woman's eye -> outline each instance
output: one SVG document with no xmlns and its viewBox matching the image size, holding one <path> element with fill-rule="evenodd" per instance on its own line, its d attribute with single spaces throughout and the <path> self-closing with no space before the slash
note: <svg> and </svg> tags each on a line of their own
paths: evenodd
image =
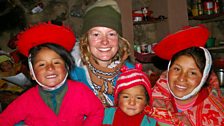
<svg viewBox="0 0 224 126">
<path fill-rule="evenodd" d="M 94 33 L 94 34 L 92 35 L 96 37 L 100 35 L 98 33 Z"/>
<path fill-rule="evenodd" d="M 190 74 L 189 72 L 190 76 L 196 76 L 198 74 L 195 72 L 190 72 Z"/>
<path fill-rule="evenodd" d="M 89 35 L 93 37 L 97 37 L 101 35 L 97 32 L 93 32 L 89 34 Z"/>
<path fill-rule="evenodd" d="M 179 71 L 180 69 L 181 68 L 175 67 L 171 68 L 175 71 Z"/>
<path fill-rule="evenodd" d="M 179 71 L 179 68 L 174 68 L 174 70 Z"/>
<path fill-rule="evenodd" d="M 59 60 L 58 62 L 54 62 L 54 64 L 60 64 Z"/>
<path fill-rule="evenodd" d="M 114 33 L 109 33 L 110 36 L 116 36 L 118 34 Z"/>
</svg>

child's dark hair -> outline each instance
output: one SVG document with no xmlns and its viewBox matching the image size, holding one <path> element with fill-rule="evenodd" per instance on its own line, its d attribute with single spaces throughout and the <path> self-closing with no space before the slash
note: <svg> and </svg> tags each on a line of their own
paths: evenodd
<svg viewBox="0 0 224 126">
<path fill-rule="evenodd" d="M 42 44 L 34 47 L 30 50 L 29 54 L 31 54 L 31 62 L 33 63 L 34 60 L 36 55 L 39 51 L 40 50 L 43 48 L 48 48 L 54 51 L 59 55 L 60 55 L 63 60 L 64 60 L 67 67 L 69 73 L 69 69 L 71 70 L 74 64 L 74 62 L 73 58 L 69 52 L 63 47 L 59 45 L 50 43 L 44 43 L 46 44 Z"/>
</svg>

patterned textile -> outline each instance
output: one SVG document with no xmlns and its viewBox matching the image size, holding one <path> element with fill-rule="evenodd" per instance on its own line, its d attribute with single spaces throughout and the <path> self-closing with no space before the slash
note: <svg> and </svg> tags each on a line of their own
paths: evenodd
<svg viewBox="0 0 224 126">
<path fill-rule="evenodd" d="M 162 108 L 158 108 L 147 106 L 146 107 L 144 111 L 145 112 L 147 116 L 152 117 L 161 122 L 174 125 L 175 126 L 180 126 L 184 125 L 183 122 L 182 122 L 174 115 L 176 114 L 169 111 L 166 109 Z"/>
<path fill-rule="evenodd" d="M 169 110 L 171 112 L 175 114 L 176 118 L 178 118 L 185 124 L 183 125 L 192 126 L 219 126 L 224 125 L 224 104 L 220 99 L 220 98 L 214 95 L 213 94 L 208 88 L 204 88 L 200 91 L 195 103 L 192 108 L 185 111 L 179 112 L 175 104 L 173 96 L 170 94 L 167 86 L 167 82 L 166 78 L 161 77 L 153 88 L 153 94 L 152 92 L 153 102 L 153 106 L 161 108 L 165 108 Z"/>
</svg>

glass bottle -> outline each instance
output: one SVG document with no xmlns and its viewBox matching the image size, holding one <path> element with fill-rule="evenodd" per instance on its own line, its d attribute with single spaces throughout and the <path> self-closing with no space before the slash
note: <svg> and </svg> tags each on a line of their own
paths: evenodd
<svg viewBox="0 0 224 126">
<path fill-rule="evenodd" d="M 197 0 L 198 11 L 198 15 L 203 15 L 203 5 L 201 0 Z"/>
<path fill-rule="evenodd" d="M 220 13 L 220 1 L 219 0 L 215 0 L 214 3 L 214 13 L 216 14 Z"/>
<path fill-rule="evenodd" d="M 194 0 L 192 4 L 192 9 L 191 9 L 193 17 L 194 16 L 198 16 L 198 7 L 197 2 L 198 1 Z"/>
</svg>

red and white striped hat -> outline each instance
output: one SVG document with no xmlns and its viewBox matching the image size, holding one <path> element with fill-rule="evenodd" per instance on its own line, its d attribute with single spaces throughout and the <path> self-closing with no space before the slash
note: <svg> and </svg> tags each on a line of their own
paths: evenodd
<svg viewBox="0 0 224 126">
<path fill-rule="evenodd" d="M 122 72 L 118 78 L 117 82 L 116 83 L 114 94 L 114 98 L 115 104 L 116 105 L 118 101 L 118 96 L 121 91 L 125 89 L 126 89 L 139 85 L 143 85 L 147 91 L 149 96 L 149 104 L 150 106 L 152 102 L 151 93 L 151 84 L 149 80 L 147 75 L 142 70 L 142 66 L 141 64 L 137 64 L 136 63 L 135 68 L 129 69 L 125 66 L 124 65 L 121 69 L 121 73 Z"/>
</svg>

